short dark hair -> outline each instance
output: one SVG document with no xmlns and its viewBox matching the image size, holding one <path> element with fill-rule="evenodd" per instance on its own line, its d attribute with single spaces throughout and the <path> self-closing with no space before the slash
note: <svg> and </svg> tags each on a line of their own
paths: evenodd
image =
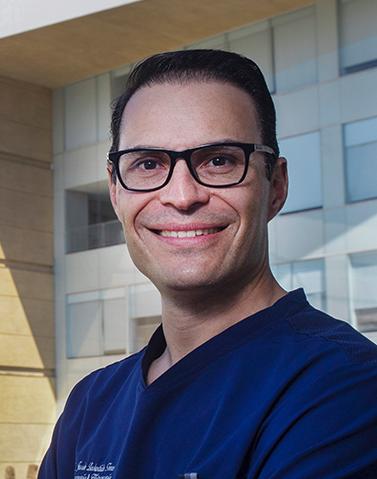
<svg viewBox="0 0 377 479">
<path fill-rule="evenodd" d="M 248 58 L 238 54 L 220 50 L 200 49 L 160 53 L 147 58 L 135 66 L 128 78 L 124 92 L 116 101 L 113 111 L 111 125 L 112 142 L 110 151 L 117 151 L 119 147 L 120 129 L 123 112 L 131 96 L 142 87 L 156 84 L 195 81 L 218 81 L 231 84 L 248 93 L 254 102 L 258 116 L 262 142 L 271 147 L 277 155 L 268 155 L 267 168 L 267 176 L 269 177 L 279 154 L 279 150 L 276 136 L 276 115 L 274 105 L 263 75 L 255 62 Z"/>
</svg>

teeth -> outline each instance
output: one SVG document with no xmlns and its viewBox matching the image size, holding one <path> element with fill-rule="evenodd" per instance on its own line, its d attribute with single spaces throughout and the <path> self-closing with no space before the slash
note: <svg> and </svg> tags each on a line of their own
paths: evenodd
<svg viewBox="0 0 377 479">
<path fill-rule="evenodd" d="M 213 234 L 221 230 L 221 228 L 211 228 L 209 229 L 202 229 L 186 231 L 179 231 L 163 230 L 159 232 L 160 235 L 166 237 L 173 237 L 182 238 L 199 236 L 209 234 Z"/>
</svg>

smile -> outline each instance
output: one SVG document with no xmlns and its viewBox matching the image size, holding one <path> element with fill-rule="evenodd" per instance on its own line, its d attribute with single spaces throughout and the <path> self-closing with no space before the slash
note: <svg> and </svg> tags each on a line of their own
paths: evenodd
<svg viewBox="0 0 377 479">
<path fill-rule="evenodd" d="M 193 237 L 205 235 L 214 234 L 220 231 L 225 228 L 217 227 L 219 228 L 200 229 L 183 231 L 165 230 L 157 231 L 157 234 L 164 237 L 185 238 L 193 238 Z"/>
</svg>

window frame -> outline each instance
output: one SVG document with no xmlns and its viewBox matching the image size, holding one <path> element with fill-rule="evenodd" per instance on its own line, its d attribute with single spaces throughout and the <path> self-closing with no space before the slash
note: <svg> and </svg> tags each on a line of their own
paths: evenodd
<svg viewBox="0 0 377 479">
<path fill-rule="evenodd" d="M 324 208 L 323 201 L 323 185 L 322 162 L 322 139 L 321 130 L 319 127 L 318 129 L 286 137 L 279 139 L 279 145 L 286 140 L 313 134 L 318 133 L 319 141 L 319 157 L 320 179 L 320 188 L 321 186 L 320 194 L 321 204 L 317 206 L 305 207 L 297 209 L 290 211 L 284 211 L 287 201 L 287 199 L 282 209 L 279 213 L 279 216 L 283 216 L 293 214 L 300 213 L 317 210 L 321 210 Z M 289 175 L 289 158 L 287 155 L 287 161 L 288 177 Z M 284 156 L 284 151 L 279 154 Z M 288 187 L 288 193 L 289 195 L 289 191 L 290 187 Z M 286 198 L 288 199 L 288 194 Z"/>
<path fill-rule="evenodd" d="M 109 288 L 100 290 L 72 293 L 67 293 L 65 297 L 65 355 L 66 359 L 71 360 L 90 358 L 99 358 L 108 356 L 121 355 L 127 354 L 129 347 L 129 334 L 128 321 L 129 323 L 128 287 L 120 287 L 118 288 Z M 71 326 L 69 314 L 69 305 L 76 304 L 89 303 L 91 302 L 98 302 L 101 308 L 99 330 L 100 328 L 100 349 L 103 353 L 95 354 L 73 355 L 70 341 L 71 333 Z M 126 331 L 125 344 L 124 349 L 105 349 L 105 301 L 115 299 L 124 300 L 125 304 L 125 313 L 124 318 Z"/>
<path fill-rule="evenodd" d="M 375 68 L 377 67 L 377 54 L 376 58 L 368 61 L 363 61 L 347 67 L 342 66 L 342 51 L 343 47 L 342 36 L 342 16 L 341 12 L 342 8 L 342 0 L 337 0 L 336 4 L 337 30 L 338 55 L 339 75 L 344 76 Z"/>
<path fill-rule="evenodd" d="M 369 330 L 363 330 L 359 327 L 358 320 L 356 313 L 355 300 L 355 292 L 354 271 L 355 267 L 353 264 L 353 260 L 364 256 L 365 257 L 372 255 L 376 256 L 376 269 L 377 267 L 377 250 L 366 250 L 368 251 L 355 252 L 347 255 L 348 261 L 348 269 L 349 303 L 349 316 L 351 320 L 351 325 L 357 329 L 361 334 L 377 333 L 377 320 L 375 329 Z M 371 309 L 369 308 L 363 308 L 366 309 Z M 377 310 L 377 304 L 376 307 Z"/>
<path fill-rule="evenodd" d="M 353 200 L 350 198 L 349 187 L 349 176 L 347 160 L 346 132 L 346 126 L 360 122 L 376 119 L 377 121 L 377 116 L 371 116 L 373 117 L 363 118 L 357 120 L 346 122 L 341 124 L 342 138 L 342 151 L 343 159 L 344 181 L 345 182 L 344 186 L 345 204 L 350 205 L 367 201 L 372 201 L 377 199 L 377 187 L 375 195 L 369 197 L 358 199 Z M 359 146 L 366 145 L 375 142 L 365 142 L 356 145 Z M 377 137 L 376 142 L 377 144 Z"/>
</svg>

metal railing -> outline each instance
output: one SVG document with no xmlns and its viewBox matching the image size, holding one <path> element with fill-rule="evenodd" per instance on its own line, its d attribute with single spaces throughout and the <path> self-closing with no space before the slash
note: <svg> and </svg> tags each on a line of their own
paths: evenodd
<svg viewBox="0 0 377 479">
<path fill-rule="evenodd" d="M 121 223 L 117 220 L 106 222 L 93 224 L 69 229 L 66 234 L 66 253 L 70 253 L 89 250 L 99 248 L 121 244 L 125 242 L 124 236 Z"/>
</svg>

